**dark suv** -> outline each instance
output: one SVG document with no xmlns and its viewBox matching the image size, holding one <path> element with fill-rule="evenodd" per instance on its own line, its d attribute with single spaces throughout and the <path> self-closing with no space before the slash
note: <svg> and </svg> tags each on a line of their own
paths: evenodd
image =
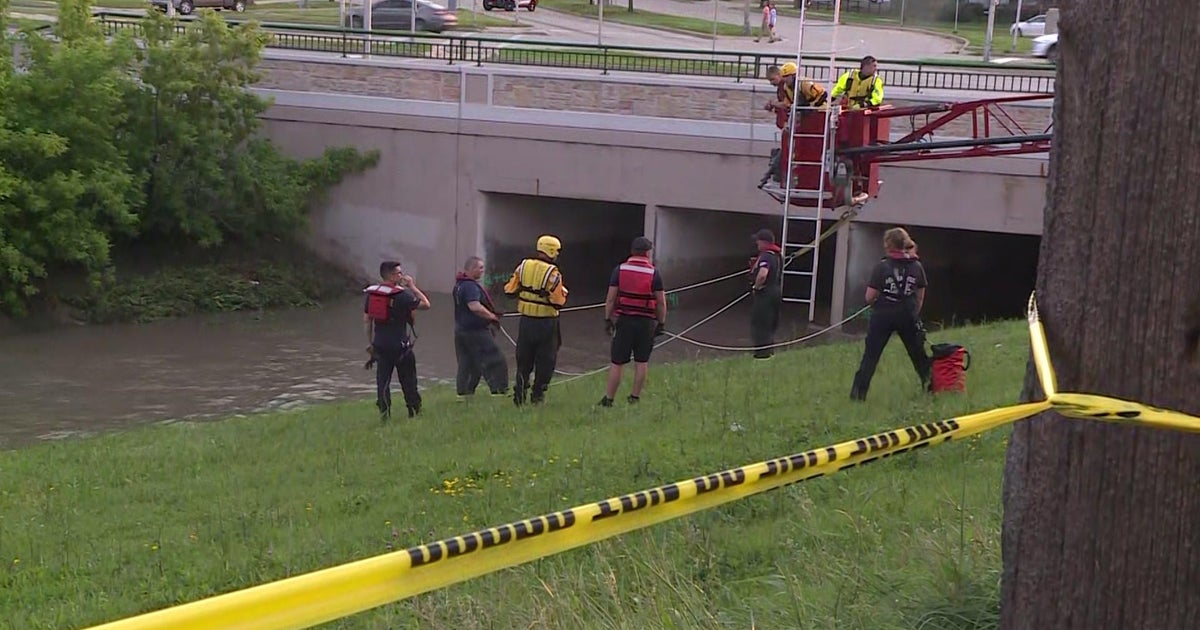
<svg viewBox="0 0 1200 630">
<path fill-rule="evenodd" d="M 172 0 L 175 9 L 179 14 L 188 15 L 192 13 L 197 8 L 211 8 L 221 10 L 232 10 L 240 13 L 244 12 L 250 0 Z M 167 12 L 167 0 L 150 0 L 151 5 L 160 10 Z"/>
</svg>

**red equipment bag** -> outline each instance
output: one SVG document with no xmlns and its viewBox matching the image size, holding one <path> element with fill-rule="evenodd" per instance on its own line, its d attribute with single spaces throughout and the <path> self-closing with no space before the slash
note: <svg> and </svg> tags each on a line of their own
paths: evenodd
<svg viewBox="0 0 1200 630">
<path fill-rule="evenodd" d="M 932 356 L 932 363 L 930 391 L 934 393 L 949 391 L 955 391 L 966 392 L 965 373 L 969 368 L 970 362 L 970 353 L 962 346 L 954 344 L 935 344 L 931 346 Z"/>
</svg>

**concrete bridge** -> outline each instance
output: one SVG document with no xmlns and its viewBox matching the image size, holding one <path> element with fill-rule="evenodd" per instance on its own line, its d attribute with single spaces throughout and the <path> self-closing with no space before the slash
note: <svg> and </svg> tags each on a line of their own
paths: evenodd
<svg viewBox="0 0 1200 630">
<path fill-rule="evenodd" d="M 672 287 L 744 268 L 753 248 L 748 235 L 761 226 L 780 230 L 782 207 L 754 187 L 779 136 L 762 104 L 774 91 L 769 85 L 677 78 L 588 74 L 540 69 L 474 67 L 279 56 L 264 61 L 263 93 L 276 99 L 266 116 L 270 137 L 294 155 L 313 155 L 333 144 L 381 150 L 379 166 L 340 185 L 314 214 L 312 242 L 318 253 L 369 278 L 382 258 L 397 257 L 428 286 L 447 285 L 465 256 L 483 253 L 491 272 L 504 273 L 547 231 L 564 241 L 562 264 L 577 300 L 601 297 L 608 269 L 626 254 L 630 239 L 644 233 L 655 240 L 657 261 Z M 822 246 L 820 300 L 834 318 L 859 306 L 867 272 L 879 255 L 882 230 L 892 225 L 908 226 L 919 243 L 933 282 L 947 295 L 951 285 L 985 277 L 1023 292 L 1032 281 L 1045 197 L 1046 155 L 909 163 L 882 168 L 883 190 L 850 227 Z M 903 103 L 969 99 L 974 95 L 919 95 L 892 90 L 888 100 Z M 1049 115 L 1048 107 L 1010 108 L 1023 123 L 1042 130 Z M 937 308 L 939 292 L 931 291 L 931 308 Z M 972 314 L 951 308 L 960 317 Z"/>
</svg>

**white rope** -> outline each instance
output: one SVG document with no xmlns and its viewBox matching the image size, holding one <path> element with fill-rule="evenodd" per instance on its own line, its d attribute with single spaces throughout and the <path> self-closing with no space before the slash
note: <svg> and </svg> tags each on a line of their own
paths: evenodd
<svg viewBox="0 0 1200 630">
<path fill-rule="evenodd" d="M 746 297 L 751 293 L 747 292 L 742 294 L 718 310 L 685 329 L 681 334 L 685 334 L 710 321 L 734 306 Z M 608 365 L 585 373 L 573 375 L 572 377 L 551 383 L 551 386 L 566 383 L 599 373 L 608 369 Z M 655 350 L 673 341 L 675 336 L 673 334 L 671 337 L 654 345 Z"/>
<path fill-rule="evenodd" d="M 764 346 L 745 347 L 721 346 L 687 338 L 683 336 L 686 332 L 677 334 L 667 332 L 666 334 L 672 337 L 697 346 L 709 349 L 725 351 L 756 351 L 783 347 L 808 341 L 839 327 L 849 322 L 868 310 L 869 306 L 862 309 L 838 322 L 816 332 L 791 340 Z"/>
<path fill-rule="evenodd" d="M 666 291 L 665 294 L 669 295 L 686 291 L 714 284 L 740 276 L 745 275 L 748 271 L 740 270 L 729 274 Z M 605 307 L 604 301 L 598 303 L 564 308 L 559 310 L 560 313 L 588 310 Z M 519 317 L 521 313 L 506 313 L 501 317 Z"/>
</svg>

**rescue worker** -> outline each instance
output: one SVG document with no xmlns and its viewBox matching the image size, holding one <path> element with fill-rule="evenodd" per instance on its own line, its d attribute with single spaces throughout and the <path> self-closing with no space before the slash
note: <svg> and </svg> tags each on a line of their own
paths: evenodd
<svg viewBox="0 0 1200 630">
<path fill-rule="evenodd" d="M 793 100 L 799 95 L 800 100 L 797 104 L 798 117 L 802 119 L 806 115 L 814 111 L 827 109 L 829 100 L 826 90 L 817 82 L 807 77 L 800 78 L 796 75 L 797 67 L 794 62 L 788 62 L 778 69 L 773 66 L 767 70 L 768 79 L 777 89 L 776 100 L 768 102 L 765 107 L 768 111 L 774 111 L 776 115 L 776 126 L 786 133 L 790 133 L 789 121 Z M 777 184 L 782 184 L 781 161 L 781 153 L 779 148 L 772 148 L 769 167 L 760 180 L 758 187 L 762 188 L 773 178 Z"/>
<path fill-rule="evenodd" d="M 610 363 L 606 393 L 599 404 L 604 407 L 611 407 L 622 378 L 623 367 L 632 359 L 635 363 L 634 380 L 628 402 L 632 404 L 639 402 L 648 372 L 648 362 L 654 346 L 654 338 L 664 333 L 667 307 L 663 280 L 649 258 L 653 245 L 649 239 L 639 236 L 633 241 L 629 258 L 612 270 L 605 305 L 605 318 L 606 330 L 612 337 L 610 352 Z"/>
<path fill-rule="evenodd" d="M 387 421 L 391 414 L 391 397 L 390 384 L 394 370 L 402 389 L 409 417 L 415 417 L 421 410 L 421 397 L 418 391 L 415 357 L 413 353 L 413 342 L 409 335 L 409 329 L 414 321 L 413 311 L 430 309 L 430 301 L 417 286 L 413 277 L 404 274 L 400 262 L 384 260 L 379 267 L 381 282 L 365 288 L 364 320 L 367 337 L 370 344 L 368 351 L 376 367 L 377 389 L 377 405 L 382 421 Z"/>
<path fill-rule="evenodd" d="M 864 299 L 872 308 L 863 356 L 852 385 L 851 399 L 861 401 L 865 399 L 878 362 L 893 332 L 898 333 L 923 386 L 927 386 L 930 378 L 930 360 L 924 349 L 924 332 L 919 315 L 925 298 L 927 283 L 925 271 L 915 252 L 916 246 L 905 229 L 897 227 L 888 230 L 884 236 L 885 257 L 874 267 Z"/>
<path fill-rule="evenodd" d="M 555 262 L 561 250 L 561 240 L 551 235 L 543 235 L 537 239 L 535 256 L 523 259 L 504 288 L 505 295 L 517 298 L 517 310 L 521 314 L 516 349 L 516 372 L 514 380 L 513 401 L 518 406 L 525 404 L 526 393 L 530 388 L 530 374 L 534 373 L 530 401 L 535 404 L 542 403 L 554 371 L 561 338 L 559 326 L 559 309 L 565 305 L 568 293 Z"/>
<path fill-rule="evenodd" d="M 830 95 L 832 99 L 836 100 L 844 96 L 849 109 L 860 109 L 879 106 L 882 102 L 884 97 L 884 85 L 883 78 L 877 74 L 877 60 L 872 56 L 866 56 L 861 60 L 860 69 L 847 71 L 840 76 Z"/>
<path fill-rule="evenodd" d="M 481 378 L 485 380 L 493 396 L 507 395 L 508 383 L 507 363 L 495 341 L 495 331 L 500 325 L 500 313 L 493 303 L 488 292 L 479 281 L 483 274 L 485 266 L 481 257 L 471 256 L 466 260 L 462 271 L 457 274 L 453 291 L 455 328 L 454 341 L 458 368 L 456 380 L 457 395 L 461 401 L 474 394 Z"/>
<path fill-rule="evenodd" d="M 759 252 L 751 263 L 752 295 L 751 328 L 752 343 L 755 348 L 754 359 L 771 359 L 775 350 L 765 347 L 774 344 L 774 335 L 778 327 L 781 296 L 782 250 L 775 242 L 774 233 L 768 229 L 761 229 L 753 235 Z"/>
</svg>

